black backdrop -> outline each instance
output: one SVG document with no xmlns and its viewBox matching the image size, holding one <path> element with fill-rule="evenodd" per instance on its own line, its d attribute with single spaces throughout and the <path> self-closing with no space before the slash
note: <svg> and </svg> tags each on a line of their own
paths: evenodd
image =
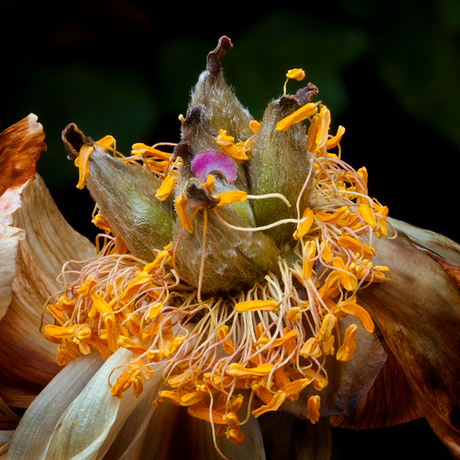
<svg viewBox="0 0 460 460">
<path fill-rule="evenodd" d="M 178 115 L 185 112 L 191 87 L 204 67 L 206 54 L 215 47 L 220 35 L 229 35 L 235 47 L 223 61 L 227 79 L 235 88 L 240 99 L 259 120 L 267 101 L 281 94 L 287 70 L 294 67 L 305 68 L 308 80 L 320 87 L 319 99 L 331 109 L 333 130 L 340 124 L 347 128 L 342 143 L 343 158 L 355 168 L 365 165 L 369 172 L 370 194 L 389 207 L 391 216 L 459 239 L 457 193 L 460 141 L 460 4 L 457 0 L 407 1 L 334 0 L 321 4 L 307 0 L 296 6 L 270 8 L 219 4 L 205 6 L 200 3 L 181 6 L 174 2 L 83 1 L 40 0 L 32 2 L 11 2 L 1 7 L 0 130 L 34 111 L 44 126 L 48 150 L 42 154 L 38 167 L 62 212 L 76 229 L 93 239 L 96 232 L 90 221 L 93 205 L 86 191 L 77 191 L 78 171 L 67 158 L 60 139 L 61 130 L 70 122 L 75 122 L 85 133 L 96 139 L 110 133 L 117 139 L 119 151 L 127 153 L 134 142 L 179 141 Z M 336 431 L 339 458 L 443 458 L 447 452 L 421 420 L 383 431 L 367 432 Z"/>
</svg>

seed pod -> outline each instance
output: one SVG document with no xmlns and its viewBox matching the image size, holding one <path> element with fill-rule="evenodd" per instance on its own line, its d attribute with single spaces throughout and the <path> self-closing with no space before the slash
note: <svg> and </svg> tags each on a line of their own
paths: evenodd
<svg viewBox="0 0 460 460">
<path fill-rule="evenodd" d="M 233 290 L 236 286 L 250 285 L 256 279 L 265 275 L 268 270 L 276 271 L 279 251 L 274 244 L 263 232 L 248 232 L 236 231 L 227 227 L 216 216 L 212 210 L 200 210 L 192 219 L 194 229 L 192 233 L 185 231 L 178 221 L 173 228 L 174 240 L 177 244 L 176 249 L 176 261 L 178 270 L 182 278 L 193 287 L 198 288 L 202 259 L 203 234 L 205 228 L 204 211 L 206 214 L 205 258 L 202 277 L 201 293 L 210 293 Z M 247 224 L 230 205 L 219 207 L 219 215 L 226 221 L 247 228 Z"/>
<path fill-rule="evenodd" d="M 153 249 L 161 249 L 171 242 L 173 221 L 175 217 L 172 198 L 160 202 L 155 196 L 157 190 L 161 184 L 161 180 L 136 163 L 127 164 L 120 159 L 116 159 L 105 152 L 103 148 L 90 137 L 86 137 L 83 133 L 74 123 L 70 123 L 61 134 L 69 159 L 80 159 L 80 170 L 85 169 L 84 173 L 79 175 L 85 178 L 81 186 L 86 185 L 98 207 L 101 214 L 109 224 L 114 233 L 120 237 L 134 255 L 148 261 L 152 261 L 154 257 Z M 86 152 L 85 165 L 82 165 L 81 152 Z"/>
<path fill-rule="evenodd" d="M 200 104 L 206 108 L 205 115 L 205 120 L 208 126 L 216 130 L 222 129 L 227 131 L 227 134 L 235 138 L 235 142 L 244 141 L 252 135 L 249 124 L 253 118 L 248 111 L 240 102 L 225 81 L 221 64 L 221 60 L 231 48 L 233 46 L 228 37 L 222 37 L 219 42 L 215 50 L 209 53 L 207 59 L 207 66 L 206 70 L 202 72 L 192 94 L 190 106 L 194 106 Z"/>
<path fill-rule="evenodd" d="M 278 122 L 295 111 L 295 105 L 300 102 L 305 104 L 315 91 L 316 87 L 310 86 L 308 90 L 293 96 L 285 96 L 269 104 L 262 119 L 258 130 L 253 137 L 251 149 L 251 159 L 246 163 L 246 168 L 252 193 L 259 195 L 274 193 L 279 193 L 285 196 L 290 203 L 291 207 L 279 200 L 259 200 L 252 203 L 258 226 L 270 224 L 276 215 L 277 220 L 297 217 L 296 203 L 310 169 L 310 156 L 307 152 L 307 139 L 305 127 L 301 123 L 294 124 L 283 131 L 277 131 L 276 127 Z M 266 231 L 279 247 L 291 238 L 295 229 L 294 223 L 275 227 Z M 309 187 L 307 186 L 300 199 L 300 210 L 304 209 L 308 201 Z"/>
<path fill-rule="evenodd" d="M 88 161 L 89 171 L 86 184 L 101 213 L 109 223 L 114 232 L 121 237 L 133 254 L 147 261 L 152 261 L 154 257 L 153 249 L 161 249 L 172 241 L 172 230 L 174 215 L 171 199 L 160 202 L 155 198 L 155 194 L 161 183 L 159 179 L 137 164 L 127 164 L 110 156 L 98 146 L 94 146 L 94 151 Z"/>
</svg>

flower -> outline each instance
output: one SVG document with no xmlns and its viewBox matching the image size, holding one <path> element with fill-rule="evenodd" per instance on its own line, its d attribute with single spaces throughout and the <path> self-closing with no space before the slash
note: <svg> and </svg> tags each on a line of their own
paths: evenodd
<svg viewBox="0 0 460 460">
<path fill-rule="evenodd" d="M 315 442 L 322 442 L 326 453 L 332 450 L 328 426 L 385 427 L 424 416 L 454 456 L 460 457 L 459 412 L 459 246 L 446 238 L 390 218 L 386 207 L 368 195 L 366 168 L 356 170 L 342 160 L 340 145 L 344 127 L 330 135 L 331 113 L 324 103 L 312 101 L 319 90 L 310 82 L 293 95 L 286 93 L 290 78 L 301 80 L 305 74 L 300 68 L 288 71 L 283 95 L 269 104 L 260 122 L 254 120 L 226 84 L 220 62 L 233 45 L 222 36 L 195 88 L 186 115 L 180 117 L 181 141 L 168 153 L 169 144 L 134 144 L 130 157 L 120 154 L 111 135 L 95 142 L 71 122 L 62 133 L 69 156 L 79 169 L 78 188 L 88 187 L 97 205 L 93 221 L 103 232 L 94 246 L 64 225 L 40 178 L 35 176 L 35 162 L 44 146 L 42 129 L 33 115 L 10 128 L 26 141 L 22 147 L 2 134 L 0 161 L 21 173 L 18 180 L 2 179 L 4 205 L 1 247 L 9 261 L 1 275 L 2 340 L 11 352 L 0 387 L 8 422 L 13 429 L 18 419 L 9 406 L 27 408 L 8 445 L 8 459 L 47 458 L 174 458 L 174 430 L 183 428 L 187 441 L 199 447 L 200 458 L 264 458 L 264 443 L 273 443 L 273 452 L 281 455 L 287 445 L 306 454 Z M 20 405 L 10 396 L 16 383 L 23 384 L 24 370 L 37 361 L 35 393 L 25 384 Z M 35 316 L 36 329 L 25 323 L 20 338 L 11 327 L 26 315 Z M 43 337 L 37 332 L 43 305 L 45 310 Z M 296 419 L 296 437 L 286 429 Z M 392 396 L 382 405 L 381 391 Z M 49 360 L 55 350 L 57 366 Z"/>
</svg>

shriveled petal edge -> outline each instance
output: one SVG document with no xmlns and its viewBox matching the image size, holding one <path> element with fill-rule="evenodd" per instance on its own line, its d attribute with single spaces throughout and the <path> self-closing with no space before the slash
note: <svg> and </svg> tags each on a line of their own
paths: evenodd
<svg viewBox="0 0 460 460">
<path fill-rule="evenodd" d="M 456 285 L 439 264 L 418 248 L 405 235 L 401 234 L 393 240 L 382 239 L 375 243 L 376 254 L 375 263 L 389 266 L 389 280 L 383 283 L 372 285 L 360 292 L 360 299 L 363 305 L 369 312 L 382 333 L 386 343 L 400 364 L 413 391 L 418 405 L 434 431 L 455 458 L 460 458 L 460 389 L 458 385 L 460 378 L 460 358 L 458 351 L 460 344 L 460 294 Z"/>
<path fill-rule="evenodd" d="M 94 354 L 83 359 L 72 361 L 54 378 L 32 403 L 23 416 L 14 434 L 9 450 L 8 460 L 35 460 L 42 459 L 45 453 L 48 441 L 52 434 L 61 415 L 80 393 L 91 378 L 104 363 L 98 355 Z"/>
</svg>

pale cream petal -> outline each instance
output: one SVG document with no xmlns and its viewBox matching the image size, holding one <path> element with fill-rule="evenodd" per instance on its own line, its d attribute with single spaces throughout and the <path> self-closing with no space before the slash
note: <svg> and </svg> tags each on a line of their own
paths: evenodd
<svg viewBox="0 0 460 460">
<path fill-rule="evenodd" d="M 146 397 L 136 408 L 128 418 L 124 424 L 118 435 L 107 453 L 102 460 L 143 460 L 142 452 L 144 442 L 150 442 L 146 438 L 148 431 L 149 424 L 156 409 L 152 404 L 152 400 L 156 396 L 154 392 L 150 392 L 150 397 Z"/>
<path fill-rule="evenodd" d="M 162 372 L 161 367 L 150 380 L 144 382 L 144 390 L 138 399 L 130 391 L 124 392 L 122 400 L 111 395 L 109 380 L 113 383 L 122 371 L 122 366 L 128 363 L 133 354 L 124 349 L 118 349 L 104 364 L 60 418 L 48 445 L 44 459 L 49 460 L 93 460 L 102 459 L 109 449 L 128 417 L 149 393 L 149 391 L 158 391 L 159 385 L 162 381 Z"/>
<path fill-rule="evenodd" d="M 11 302 L 12 296 L 12 283 L 16 273 L 16 261 L 17 247 L 20 240 L 24 239 L 24 231 L 18 228 L 0 224 L 0 298 L 0 321 L 6 312 Z"/>
<path fill-rule="evenodd" d="M 103 362 L 98 354 L 94 353 L 86 357 L 70 362 L 47 386 L 32 403 L 22 418 L 12 439 L 9 451 L 9 460 L 42 460 L 46 451 L 47 443 L 56 427 L 59 419 L 63 413 L 83 389 L 88 382 L 101 366 Z"/>
<path fill-rule="evenodd" d="M 14 214 L 14 225 L 27 231 L 25 241 L 37 265 L 50 279 L 54 280 L 61 271 L 63 264 L 70 260 L 78 260 L 82 261 L 96 256 L 95 246 L 87 239 L 74 230 L 67 222 L 57 207 L 41 177 L 37 174 L 36 180 L 31 183 L 23 192 L 21 197 L 22 207 Z"/>
<path fill-rule="evenodd" d="M 21 207 L 21 201 L 20 197 L 23 190 L 29 183 L 27 182 L 20 186 L 11 188 L 5 191 L 0 197 L 0 224 L 7 225 L 11 225 L 13 221 L 13 214 L 17 209 Z"/>
<path fill-rule="evenodd" d="M 4 292 L 0 297 L 0 314 L 8 309 L 0 324 L 0 396 L 10 405 L 27 408 L 31 401 L 58 372 L 59 368 L 56 363 L 56 345 L 46 340 L 40 330 L 42 319 L 44 324 L 52 323 L 53 319 L 48 314 L 42 315 L 45 302 L 62 287 L 55 281 L 66 259 L 86 259 L 96 254 L 94 246 L 70 227 L 57 208 L 39 175 L 22 193 L 22 207 L 15 212 L 14 219 L 15 227 L 7 227 L 11 238 L 5 243 L 10 254 L 8 263 L 0 266 L 0 271 L 5 270 L 5 275 L 0 273 L 0 287 L 5 285 Z M 14 230 L 15 228 L 18 240 L 25 230 L 25 239 L 18 243 L 14 254 Z M 8 288 L 11 284 L 11 293 L 8 297 Z M 16 267 L 11 266 L 14 261 Z M 15 280 L 10 281 L 13 275 Z M 7 244 L 11 240 L 11 246 Z"/>
<path fill-rule="evenodd" d="M 40 330 L 44 304 L 47 300 L 57 289 L 57 284 L 37 266 L 25 241 L 20 241 L 16 257 L 16 271 L 14 280 L 12 284 L 12 296 L 10 305 L 0 324 L 0 395 L 8 405 L 26 408 L 44 387 L 60 370 L 56 363 L 57 345 L 46 340 Z M 53 321 L 50 315 L 44 315 L 45 324 Z"/>
</svg>

